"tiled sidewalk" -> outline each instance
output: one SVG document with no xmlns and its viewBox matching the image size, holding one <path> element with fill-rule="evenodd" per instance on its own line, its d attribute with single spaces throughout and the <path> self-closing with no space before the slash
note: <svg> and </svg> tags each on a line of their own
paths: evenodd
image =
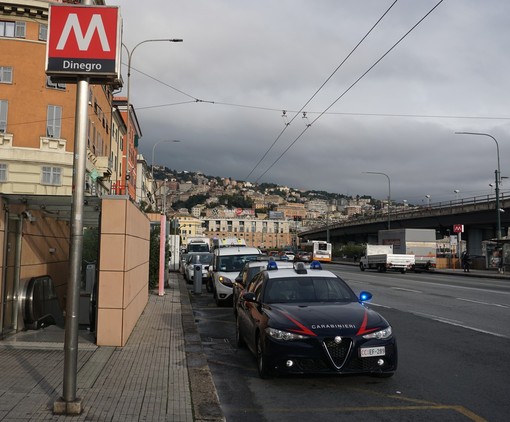
<svg viewBox="0 0 510 422">
<path fill-rule="evenodd" d="M 93 344 L 80 342 L 78 356 L 77 397 L 82 399 L 83 413 L 78 416 L 59 416 L 52 413 L 53 404 L 62 394 L 64 350 L 63 343 L 8 341 L 0 341 L 0 421 L 7 421 L 188 421 L 223 421 L 212 379 L 202 352 L 189 301 L 188 292 L 180 275 L 172 273 L 164 296 L 150 294 L 148 303 L 125 347 L 97 347 Z M 188 355 L 193 363 L 188 372 Z"/>
</svg>

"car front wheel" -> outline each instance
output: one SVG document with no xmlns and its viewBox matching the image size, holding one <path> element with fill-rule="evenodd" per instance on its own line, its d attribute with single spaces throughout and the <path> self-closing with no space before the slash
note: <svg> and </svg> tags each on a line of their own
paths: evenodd
<svg viewBox="0 0 510 422">
<path fill-rule="evenodd" d="M 242 335 L 239 324 L 239 320 L 240 319 L 236 318 L 236 344 L 238 348 L 242 348 L 246 347 L 246 344 L 242 336 Z"/>
<path fill-rule="evenodd" d="M 259 376 L 262 379 L 266 379 L 270 378 L 270 373 L 267 362 L 267 358 L 265 356 L 263 348 L 262 339 L 260 335 L 259 335 L 257 339 L 257 364 Z"/>
</svg>

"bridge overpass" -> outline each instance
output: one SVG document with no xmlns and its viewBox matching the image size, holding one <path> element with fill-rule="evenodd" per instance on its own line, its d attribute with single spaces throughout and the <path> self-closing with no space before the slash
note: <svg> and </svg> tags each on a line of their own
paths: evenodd
<svg viewBox="0 0 510 422">
<path fill-rule="evenodd" d="M 496 198 L 494 194 L 470 198 L 466 198 L 453 201 L 436 203 L 420 207 L 411 207 L 407 209 L 396 211 L 390 211 L 390 217 L 389 221 L 391 229 L 406 228 L 419 228 L 436 229 L 438 239 L 453 233 L 453 224 L 464 224 L 464 233 L 462 233 L 462 239 L 467 241 L 468 249 L 471 254 L 482 255 L 482 241 L 497 238 L 497 221 Z M 345 244 L 350 242 L 361 243 L 378 243 L 378 231 L 388 229 L 388 215 L 387 210 L 382 210 L 375 214 L 368 216 L 358 216 L 342 222 L 319 227 L 299 233 L 299 237 L 305 240 L 329 240 L 334 244 Z M 500 193 L 500 217 L 503 237 L 507 236 L 510 223 L 510 191 Z"/>
</svg>

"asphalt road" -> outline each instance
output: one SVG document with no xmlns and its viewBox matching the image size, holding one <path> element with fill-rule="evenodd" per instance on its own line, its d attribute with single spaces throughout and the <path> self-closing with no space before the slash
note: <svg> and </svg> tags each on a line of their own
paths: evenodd
<svg viewBox="0 0 510 422">
<path fill-rule="evenodd" d="M 510 343 L 510 283 L 506 280 L 493 280 L 432 274 L 360 272 L 357 267 L 331 266 L 333 270 L 348 282 L 355 291 L 367 290 L 375 294 L 371 304 L 390 321 L 398 338 L 399 352 L 399 368 L 394 378 L 378 379 L 366 376 L 320 376 L 277 377 L 267 380 L 259 379 L 254 358 L 248 350 L 235 348 L 235 327 L 232 308 L 216 308 L 211 294 L 192 295 L 192 305 L 202 342 L 219 396 L 222 409 L 227 421 L 259 422 L 264 421 L 294 421 L 298 418 L 326 421 L 508 421 L 510 413 L 508 394 Z"/>
</svg>

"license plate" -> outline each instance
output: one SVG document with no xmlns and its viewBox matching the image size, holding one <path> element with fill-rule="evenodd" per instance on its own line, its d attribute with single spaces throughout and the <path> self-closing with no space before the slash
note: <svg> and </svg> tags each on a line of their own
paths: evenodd
<svg viewBox="0 0 510 422">
<path fill-rule="evenodd" d="M 385 354 L 385 348 L 386 347 L 382 346 L 381 347 L 377 347 L 361 348 L 360 351 L 360 357 L 365 357 L 384 356 Z"/>
</svg>

